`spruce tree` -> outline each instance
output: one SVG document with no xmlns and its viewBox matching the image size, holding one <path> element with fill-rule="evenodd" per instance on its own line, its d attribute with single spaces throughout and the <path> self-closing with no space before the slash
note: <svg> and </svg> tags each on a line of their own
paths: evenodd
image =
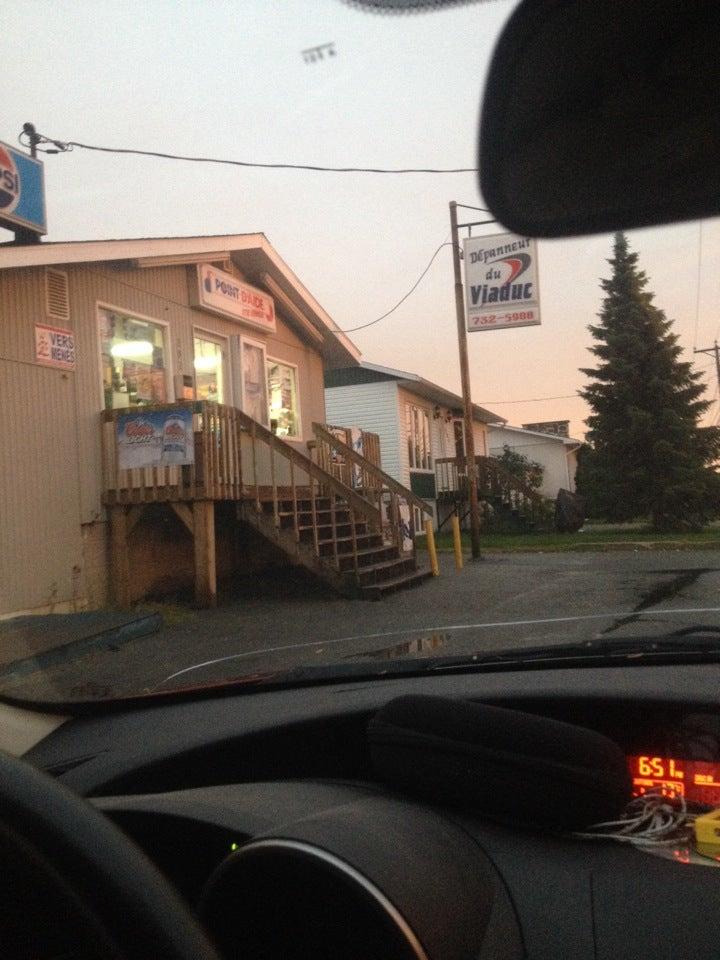
<svg viewBox="0 0 720 960">
<path fill-rule="evenodd" d="M 645 273 L 638 268 L 638 254 L 630 252 L 624 233 L 615 234 L 611 277 L 600 282 L 605 295 L 598 322 L 588 327 L 595 342 L 589 349 L 598 360 L 597 368 L 581 370 L 591 381 L 581 392 L 593 411 L 587 422 L 589 447 L 583 460 L 582 486 L 591 514 L 618 521 L 639 517 L 650 518 L 655 529 L 686 529 L 698 527 L 711 515 L 718 477 L 710 466 L 720 448 L 720 430 L 699 427 L 699 420 L 708 407 L 700 374 L 680 359 L 681 349 L 671 323 L 654 304 Z"/>
</svg>

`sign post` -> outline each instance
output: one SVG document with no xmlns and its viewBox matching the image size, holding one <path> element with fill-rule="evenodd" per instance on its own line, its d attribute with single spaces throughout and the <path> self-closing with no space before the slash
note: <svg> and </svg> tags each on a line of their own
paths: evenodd
<svg viewBox="0 0 720 960">
<path fill-rule="evenodd" d="M 39 242 L 40 236 L 46 233 L 46 223 L 43 163 L 35 158 L 36 148 L 36 141 L 31 138 L 32 156 L 7 144 L 0 142 L 0 226 L 15 232 L 16 243 L 32 243 Z"/>
<path fill-rule="evenodd" d="M 451 225 L 456 311 L 463 406 L 466 467 L 469 497 L 471 536 L 471 551 L 473 560 L 481 558 L 480 535 L 480 521 L 472 410 L 463 286 L 461 273 L 457 213 L 457 202 L 451 201 L 449 205 Z"/>
<path fill-rule="evenodd" d="M 472 558 L 480 559 L 480 520 L 468 356 L 467 333 L 485 330 L 540 325 L 537 249 L 535 240 L 510 234 L 464 238 L 463 256 L 465 263 L 465 293 L 461 273 L 457 201 L 449 203 L 450 213 L 458 339 L 463 405 L 466 466 L 470 514 Z M 464 227 L 494 223 L 493 219 L 464 224 Z"/>
</svg>

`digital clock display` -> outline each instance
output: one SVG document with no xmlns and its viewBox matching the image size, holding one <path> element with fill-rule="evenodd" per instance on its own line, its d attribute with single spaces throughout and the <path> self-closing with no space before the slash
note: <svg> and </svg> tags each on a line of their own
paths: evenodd
<svg viewBox="0 0 720 960">
<path fill-rule="evenodd" d="M 720 807 L 720 763 L 645 755 L 627 757 L 633 788 L 633 796 L 638 797 L 650 791 L 659 791 L 670 798 L 682 796 L 687 802 L 710 807 Z"/>
</svg>

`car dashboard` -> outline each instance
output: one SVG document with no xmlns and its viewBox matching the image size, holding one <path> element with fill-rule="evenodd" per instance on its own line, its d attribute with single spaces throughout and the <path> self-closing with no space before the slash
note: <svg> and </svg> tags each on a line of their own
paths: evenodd
<svg viewBox="0 0 720 960">
<path fill-rule="evenodd" d="M 235 691 L 72 719 L 25 755 L 87 798 L 135 841 L 197 912 L 225 957 L 346 956 L 457 958 L 639 958 L 717 957 L 720 940 L 720 874 L 715 860 L 694 862 L 684 846 L 665 848 L 663 857 L 610 841 L 588 840 L 487 819 L 484 812 L 422 802 L 380 781 L 374 772 L 366 737 L 368 720 L 391 699 L 405 693 L 432 693 L 514 708 L 593 729 L 613 739 L 629 757 L 636 795 L 646 789 L 704 792 L 705 801 L 712 798 L 720 756 L 720 667 L 709 664 L 597 667 L 408 677 L 276 690 Z M 263 944 L 248 932 L 260 914 Z M 261 856 L 241 858 L 250 849 Z M 519 781 L 508 789 L 527 789 Z"/>
</svg>

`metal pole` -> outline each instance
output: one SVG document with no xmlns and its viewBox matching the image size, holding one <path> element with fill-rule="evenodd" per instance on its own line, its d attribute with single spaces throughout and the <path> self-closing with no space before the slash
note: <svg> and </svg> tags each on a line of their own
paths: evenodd
<svg viewBox="0 0 720 960">
<path fill-rule="evenodd" d="M 714 356 L 716 365 L 716 374 L 719 387 L 720 385 L 720 347 L 717 340 L 716 340 L 713 347 L 709 348 L 697 349 L 693 350 L 695 354 L 708 354 Z"/>
<path fill-rule="evenodd" d="M 15 237 L 14 242 L 19 245 L 27 245 L 40 243 L 40 237 L 36 232 L 23 227 L 18 226 L 14 230 Z M 33 159 L 37 159 L 37 146 L 41 139 L 32 123 L 24 123 L 23 130 L 29 141 L 30 155 Z"/>
<path fill-rule="evenodd" d="M 471 535 L 471 552 L 473 560 L 481 558 L 480 535 L 480 515 L 478 499 L 477 471 L 476 467 L 468 354 L 463 287 L 461 274 L 457 211 L 457 202 L 451 201 L 449 205 L 451 226 L 457 326 L 464 418 L 466 469 L 469 496 Z"/>
</svg>

